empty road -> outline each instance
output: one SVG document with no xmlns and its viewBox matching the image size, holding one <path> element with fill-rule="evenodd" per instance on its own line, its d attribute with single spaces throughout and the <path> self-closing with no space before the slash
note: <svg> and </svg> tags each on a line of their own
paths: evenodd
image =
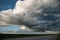
<svg viewBox="0 0 60 40">
<path fill-rule="evenodd" d="M 48 35 L 46 36 L 38 36 L 32 37 L 20 38 L 11 38 L 9 39 L 10 38 L 4 39 L 2 40 L 56 40 L 57 39 L 57 35 Z"/>
</svg>

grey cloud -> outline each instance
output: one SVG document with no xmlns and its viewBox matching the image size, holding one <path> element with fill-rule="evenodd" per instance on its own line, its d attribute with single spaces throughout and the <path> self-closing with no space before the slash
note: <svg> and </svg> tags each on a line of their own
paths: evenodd
<svg viewBox="0 0 60 40">
<path fill-rule="evenodd" d="M 60 6 L 59 5 L 60 5 L 60 3 L 59 3 L 60 1 L 57 0 L 31 0 L 29 1 L 29 0 L 25 0 L 25 2 L 24 1 L 21 2 L 21 1 L 17 1 L 15 8 L 13 9 L 13 12 L 12 15 L 11 14 L 9 18 L 10 18 L 9 24 L 10 22 L 14 24 L 15 23 L 15 24 L 24 25 L 27 26 L 28 28 L 30 28 L 30 29 L 39 28 L 39 29 L 37 29 L 38 30 L 41 29 L 41 30 L 45 30 L 43 29 L 43 26 L 44 28 L 48 28 L 49 26 L 53 26 L 54 23 L 59 22 L 59 23 L 57 23 L 56 25 L 60 24 L 60 21 L 58 21 L 60 18 L 55 16 L 54 14 L 60 14 L 60 11 L 59 10 L 60 10 Z M 60 25 L 59 25 L 60 26 Z"/>
</svg>

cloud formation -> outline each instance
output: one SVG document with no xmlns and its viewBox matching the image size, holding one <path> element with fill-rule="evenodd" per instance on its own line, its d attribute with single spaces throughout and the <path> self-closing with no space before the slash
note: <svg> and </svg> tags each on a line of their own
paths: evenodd
<svg viewBox="0 0 60 40">
<path fill-rule="evenodd" d="M 41 28 L 43 29 L 46 28 L 51 25 L 57 22 L 57 23 L 60 24 L 60 21 L 57 20 L 60 20 L 60 16 L 56 16 L 55 14 L 60 14 L 60 11 L 59 10 L 60 10 L 60 6 L 59 5 L 60 5 L 60 1 L 57 0 L 23 0 L 23 1 L 19 0 L 16 2 L 16 5 L 15 8 L 11 10 L 11 9 L 6 11 L 2 11 L 2 12 L 0 12 L 0 13 L 4 13 L 3 15 L 4 15 L 0 20 L 3 19 L 6 23 L 11 23 L 11 24 L 19 24 L 19 25 L 23 25 L 31 29 L 38 29 L 39 31 L 40 29 L 37 28 Z M 7 14 L 5 15 L 5 13 Z M 9 19 L 7 20 L 7 18 Z M 5 16 L 7 16 L 5 17 Z M 6 18 L 4 19 L 4 18 Z M 1 14 L 0 14 L 1 15 Z M 3 18 L 4 17 L 4 18 Z M 58 23 L 59 22 L 59 23 Z M 57 25 L 57 24 L 56 24 Z M 59 26 L 60 26 L 60 25 Z"/>
</svg>

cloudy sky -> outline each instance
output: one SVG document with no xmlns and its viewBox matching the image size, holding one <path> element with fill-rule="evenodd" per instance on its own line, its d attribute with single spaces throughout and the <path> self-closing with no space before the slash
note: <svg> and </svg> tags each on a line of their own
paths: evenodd
<svg viewBox="0 0 60 40">
<path fill-rule="evenodd" d="M 13 9 L 17 0 L 0 0 L 0 11 L 11 9 Z M 5 31 L 10 30 L 8 31 L 12 30 L 10 31 L 15 30 L 15 31 L 19 30 L 19 27 L 15 26 L 9 26 L 7 27 L 0 27 L 0 31 Z"/>
<path fill-rule="evenodd" d="M 51 27 L 55 28 L 60 26 L 59 23 L 60 25 L 60 18 L 59 14 L 60 16 L 60 10 L 59 12 L 60 8 L 59 4 L 60 6 L 60 1 L 56 0 L 23 0 L 25 1 L 18 0 L 20 1 L 14 0 L 0 0 L 0 10 L 1 12 L 0 13 L 6 13 L 7 15 L 2 14 L 5 16 L 7 17 L 5 18 L 10 18 L 9 22 L 8 19 L 3 19 L 6 17 L 0 18 L 1 21 L 1 19 L 6 22 L 9 23 L 13 23 L 18 24 L 22 25 L 21 24 L 26 26 L 27 27 L 32 29 L 33 28 L 43 28 L 43 27 L 47 28 Z M 12 29 L 15 30 L 15 26 L 13 29 L 13 27 L 9 27 L 6 29 L 10 28 L 11 28 L 12 31 Z M 7 14 L 10 13 L 12 14 Z M 22 28 L 24 28 L 23 26 Z M 17 28 L 18 30 L 18 27 Z M 1 30 L 2 30 L 2 29 L 1 28 Z M 5 29 L 4 28 L 4 30 L 5 30 Z M 10 30 L 11 29 L 9 29 L 9 30 Z"/>
</svg>

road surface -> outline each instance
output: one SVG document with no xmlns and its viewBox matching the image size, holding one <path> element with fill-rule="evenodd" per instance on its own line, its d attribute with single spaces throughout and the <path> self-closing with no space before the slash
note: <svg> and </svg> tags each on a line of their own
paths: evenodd
<svg viewBox="0 0 60 40">
<path fill-rule="evenodd" d="M 10 38 L 4 39 L 2 40 L 56 40 L 57 39 L 57 35 L 49 35 L 47 36 L 38 36 L 32 37 L 20 38 L 11 38 L 9 39 Z"/>
</svg>

